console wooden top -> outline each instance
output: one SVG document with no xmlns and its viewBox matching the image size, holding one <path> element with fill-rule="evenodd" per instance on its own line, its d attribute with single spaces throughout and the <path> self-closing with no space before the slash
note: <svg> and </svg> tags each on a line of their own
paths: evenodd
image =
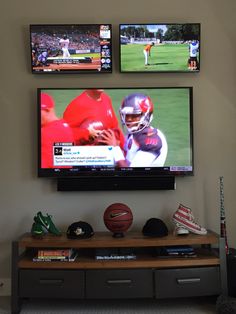
<svg viewBox="0 0 236 314">
<path fill-rule="evenodd" d="M 95 232 L 94 236 L 90 238 L 86 239 L 68 239 L 65 233 L 60 236 L 56 236 L 49 234 L 44 235 L 43 237 L 39 239 L 32 237 L 30 233 L 26 233 L 17 241 L 20 248 L 21 247 L 29 248 L 52 247 L 56 247 L 60 248 L 65 247 L 82 248 L 86 248 L 127 247 L 149 247 L 175 245 L 214 244 L 219 242 L 219 235 L 209 230 L 206 235 L 201 235 L 191 234 L 183 236 L 177 236 L 170 234 L 164 237 L 149 237 L 143 236 L 141 232 L 127 232 L 123 238 L 114 238 L 110 232 Z"/>
</svg>

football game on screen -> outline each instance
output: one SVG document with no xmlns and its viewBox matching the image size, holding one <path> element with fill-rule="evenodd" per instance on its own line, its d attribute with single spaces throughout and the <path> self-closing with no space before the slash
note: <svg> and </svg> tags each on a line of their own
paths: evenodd
<svg viewBox="0 0 236 314">
<path fill-rule="evenodd" d="M 192 172 L 192 167 L 191 100 L 191 88 L 108 88 L 106 89 L 39 89 L 39 102 L 41 115 L 40 148 L 40 164 L 42 169 L 51 169 L 55 171 L 73 172 L 87 170 L 104 171 L 118 168 L 122 169 L 133 168 L 161 168 L 176 172 Z"/>
</svg>

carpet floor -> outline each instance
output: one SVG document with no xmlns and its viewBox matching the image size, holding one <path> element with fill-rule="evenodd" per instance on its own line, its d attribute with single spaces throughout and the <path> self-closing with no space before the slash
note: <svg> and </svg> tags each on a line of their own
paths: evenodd
<svg viewBox="0 0 236 314">
<path fill-rule="evenodd" d="M 200 298 L 173 299 L 157 300 L 95 300 L 84 301 L 66 300 L 28 300 L 23 302 L 21 314 L 145 314 L 197 314 L 216 314 L 216 297 L 202 297 Z M 10 314 L 10 297 L 0 297 L 0 314 Z"/>
</svg>

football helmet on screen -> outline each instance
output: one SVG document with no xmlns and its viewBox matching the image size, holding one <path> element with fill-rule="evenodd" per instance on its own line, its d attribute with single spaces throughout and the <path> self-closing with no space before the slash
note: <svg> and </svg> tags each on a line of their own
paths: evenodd
<svg viewBox="0 0 236 314">
<path fill-rule="evenodd" d="M 153 112 L 154 106 L 151 100 L 147 95 L 139 93 L 135 93 L 127 96 L 123 100 L 119 111 L 120 113 L 122 124 L 126 126 L 127 130 L 131 133 L 134 133 L 139 132 L 150 125 L 151 122 L 153 117 Z"/>
<path fill-rule="evenodd" d="M 104 125 L 103 125 L 102 121 L 98 121 L 90 119 L 86 119 L 80 124 L 78 128 L 79 132 L 80 132 L 81 129 L 85 129 L 88 130 L 89 134 L 89 138 L 87 140 L 83 139 L 80 139 L 79 145 L 97 145 L 97 139 L 104 129 Z M 81 133 L 77 133 L 79 134 Z"/>
</svg>

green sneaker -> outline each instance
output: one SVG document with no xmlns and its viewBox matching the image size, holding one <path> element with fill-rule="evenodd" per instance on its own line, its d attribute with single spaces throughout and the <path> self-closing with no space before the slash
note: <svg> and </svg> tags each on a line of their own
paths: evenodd
<svg viewBox="0 0 236 314">
<path fill-rule="evenodd" d="M 40 223 L 34 222 L 31 228 L 31 235 L 34 237 L 41 237 L 45 234 Z"/>
<path fill-rule="evenodd" d="M 36 216 L 34 218 L 35 222 L 39 223 L 43 227 L 48 231 L 53 234 L 59 236 L 61 235 L 61 231 L 55 226 L 51 218 L 52 216 L 47 214 L 45 217 L 41 212 L 38 212 Z"/>
</svg>

